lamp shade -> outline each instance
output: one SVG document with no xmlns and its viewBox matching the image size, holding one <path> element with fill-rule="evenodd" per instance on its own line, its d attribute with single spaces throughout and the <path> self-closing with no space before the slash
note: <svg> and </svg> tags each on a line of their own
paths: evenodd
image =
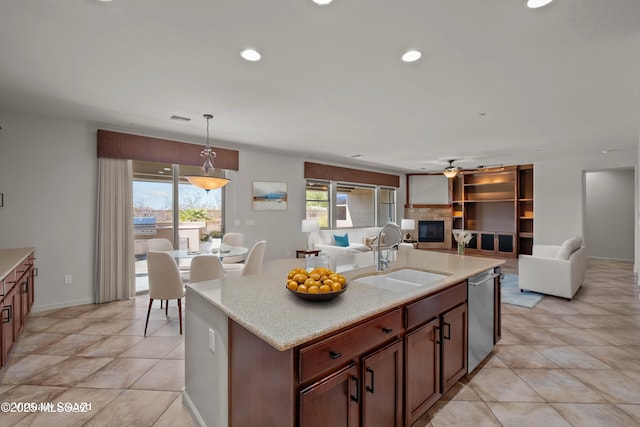
<svg viewBox="0 0 640 427">
<path fill-rule="evenodd" d="M 191 184 L 208 191 L 211 190 L 221 188 L 231 181 L 225 178 L 209 176 L 186 176 L 186 178 Z"/>
<path fill-rule="evenodd" d="M 401 222 L 401 227 L 400 225 L 401 230 L 406 231 L 411 230 L 415 230 L 415 220 L 413 219 L 402 219 Z"/>
<path fill-rule="evenodd" d="M 457 175 L 458 171 L 454 168 L 448 168 L 444 170 L 443 173 L 447 178 L 453 178 Z"/>
<path fill-rule="evenodd" d="M 303 219 L 302 222 L 301 228 L 302 232 L 306 232 L 309 233 L 318 231 L 320 228 L 317 219 Z"/>
</svg>

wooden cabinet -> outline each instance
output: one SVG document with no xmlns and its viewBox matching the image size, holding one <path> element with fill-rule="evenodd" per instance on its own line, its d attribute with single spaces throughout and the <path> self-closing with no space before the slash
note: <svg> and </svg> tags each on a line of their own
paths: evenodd
<svg viewBox="0 0 640 427">
<path fill-rule="evenodd" d="M 466 246 L 470 253 L 514 257 L 521 253 L 530 253 L 533 240 L 533 165 L 503 167 L 497 170 L 466 172 L 452 180 L 452 208 L 453 216 L 452 223 L 453 229 L 463 229 L 473 233 L 474 239 Z"/>
<path fill-rule="evenodd" d="M 0 367 L 4 366 L 7 362 L 9 353 L 14 343 L 22 331 L 24 324 L 33 304 L 34 298 L 34 293 L 33 286 L 35 274 L 33 263 L 34 258 L 32 252 L 25 257 L 22 257 L 15 268 L 6 273 L 0 282 L 2 295 L 0 295 L 0 321 L 2 322 L 0 330 Z"/>
<path fill-rule="evenodd" d="M 401 339 L 363 358 L 361 375 L 362 381 L 362 426 L 402 426 L 403 420 L 403 348 Z"/>
<path fill-rule="evenodd" d="M 406 425 L 411 425 L 424 413 L 467 372 L 467 286 L 466 281 L 440 293 L 408 305 L 406 309 L 408 328 L 418 325 L 417 328 L 405 335 L 405 376 L 408 380 L 405 385 L 405 409 Z"/>
</svg>

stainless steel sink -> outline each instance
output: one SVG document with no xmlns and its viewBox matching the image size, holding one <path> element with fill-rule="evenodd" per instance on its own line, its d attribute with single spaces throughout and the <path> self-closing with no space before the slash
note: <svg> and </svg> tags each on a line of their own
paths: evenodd
<svg viewBox="0 0 640 427">
<path fill-rule="evenodd" d="M 378 288 L 396 292 L 402 292 L 416 289 L 421 287 L 437 285 L 438 281 L 446 277 L 446 275 L 412 269 L 401 269 L 382 274 L 375 274 L 361 277 L 354 280 L 355 282 Z"/>
</svg>

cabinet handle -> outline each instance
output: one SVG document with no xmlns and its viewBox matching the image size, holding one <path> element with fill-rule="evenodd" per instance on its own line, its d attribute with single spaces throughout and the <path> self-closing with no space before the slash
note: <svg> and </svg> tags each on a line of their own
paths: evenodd
<svg viewBox="0 0 640 427">
<path fill-rule="evenodd" d="M 21 293 L 25 294 L 28 293 L 28 289 L 29 281 L 27 280 L 26 279 L 23 283 L 23 292 Z"/>
<path fill-rule="evenodd" d="M 445 335 L 443 337 L 444 339 L 449 340 L 451 339 L 450 335 L 450 331 L 451 325 L 445 322 L 444 325 L 445 326 L 447 327 L 447 331 Z"/>
<path fill-rule="evenodd" d="M 5 319 L 3 315 L 2 322 L 3 323 L 7 323 L 11 321 L 12 317 L 12 307 L 13 306 L 9 305 L 2 308 L 2 310 L 3 314 L 6 310 L 7 314 L 7 316 Z"/>
<path fill-rule="evenodd" d="M 366 386 L 366 390 L 371 393 L 374 393 L 374 372 L 370 367 L 366 367 L 366 372 L 370 373 L 371 381 L 371 386 Z"/>
<path fill-rule="evenodd" d="M 435 340 L 436 344 L 441 344 L 440 337 L 440 328 L 439 326 L 435 326 L 434 329 Z"/>
<path fill-rule="evenodd" d="M 393 329 L 388 328 L 384 327 L 382 327 L 382 331 L 386 334 L 388 334 L 392 333 Z"/>
<path fill-rule="evenodd" d="M 330 351 L 329 356 L 330 354 L 331 359 L 336 359 L 342 356 L 342 353 L 337 353 L 333 351 Z"/>
<path fill-rule="evenodd" d="M 360 399 L 359 392 L 360 394 L 360 384 L 359 380 L 357 376 L 352 375 L 351 378 L 352 381 L 355 382 L 355 388 L 356 392 L 354 397 L 353 393 L 350 397 L 351 400 L 357 403 L 359 403 Z"/>
<path fill-rule="evenodd" d="M 38 268 L 34 268 L 33 270 L 35 278 L 36 277 L 38 276 Z"/>
</svg>

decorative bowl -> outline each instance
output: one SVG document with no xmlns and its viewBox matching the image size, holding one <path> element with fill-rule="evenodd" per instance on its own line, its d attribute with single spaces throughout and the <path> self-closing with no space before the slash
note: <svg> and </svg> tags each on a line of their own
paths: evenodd
<svg viewBox="0 0 640 427">
<path fill-rule="evenodd" d="M 345 283 L 340 291 L 335 291 L 323 293 L 312 294 L 294 291 L 285 286 L 285 288 L 296 296 L 304 300 L 311 301 L 323 301 L 330 300 L 338 296 L 343 293 L 347 290 L 348 284 Z"/>
</svg>

